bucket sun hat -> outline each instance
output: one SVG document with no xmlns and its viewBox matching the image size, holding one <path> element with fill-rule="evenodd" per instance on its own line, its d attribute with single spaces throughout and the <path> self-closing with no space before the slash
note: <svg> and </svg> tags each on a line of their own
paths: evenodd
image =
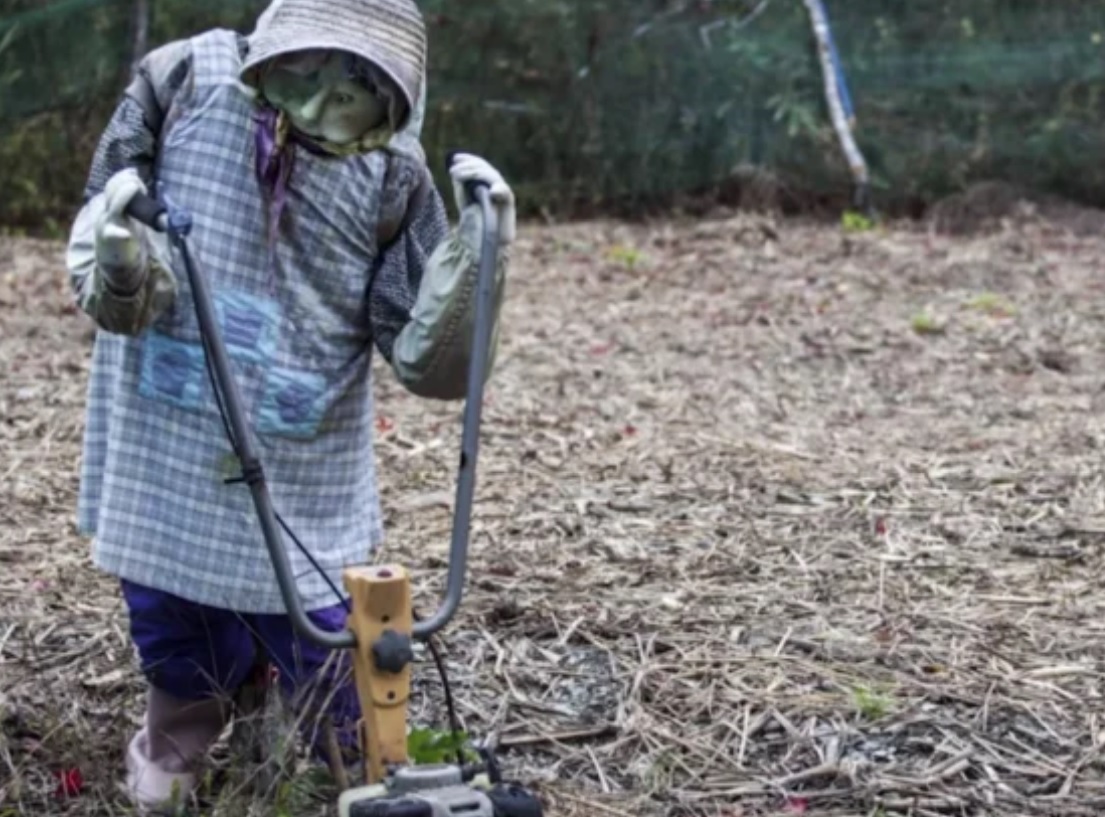
<svg viewBox="0 0 1105 817">
<path fill-rule="evenodd" d="M 355 55 L 381 71 L 395 84 L 402 96 L 404 112 L 403 121 L 394 124 L 401 129 L 419 106 L 426 62 L 427 37 L 424 19 L 414 0 L 274 0 L 259 17 L 255 30 L 249 37 L 249 51 L 241 68 L 240 81 L 253 88 L 258 88 L 261 68 L 271 60 L 300 51 L 318 49 L 340 50 Z"/>
</svg>

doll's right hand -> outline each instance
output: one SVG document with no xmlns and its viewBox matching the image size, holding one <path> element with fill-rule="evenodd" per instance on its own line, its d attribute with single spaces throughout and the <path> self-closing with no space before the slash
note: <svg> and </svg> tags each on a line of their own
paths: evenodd
<svg viewBox="0 0 1105 817">
<path fill-rule="evenodd" d="M 95 233 L 95 253 L 97 262 L 111 288 L 123 294 L 133 293 L 141 286 L 147 271 L 146 255 L 143 245 L 138 236 L 138 224 L 123 212 L 136 194 L 147 194 L 147 188 L 134 168 L 126 168 L 111 177 L 104 189 L 104 209 L 97 222 Z"/>
</svg>

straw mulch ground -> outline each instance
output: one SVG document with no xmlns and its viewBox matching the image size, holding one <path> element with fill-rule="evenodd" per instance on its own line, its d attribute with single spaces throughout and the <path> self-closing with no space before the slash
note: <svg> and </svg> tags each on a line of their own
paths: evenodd
<svg viewBox="0 0 1105 817">
<path fill-rule="evenodd" d="M 469 596 L 443 644 L 466 728 L 496 738 L 508 771 L 541 791 L 551 815 L 578 817 L 641 815 L 1099 815 L 1105 812 L 1102 704 L 1105 634 L 1102 382 L 1105 371 L 1105 243 L 1032 218 L 986 235 L 950 239 L 903 228 L 858 234 L 744 216 L 694 224 L 592 225 L 524 229 L 512 281 L 500 366 L 488 398 Z M 123 741 L 140 716 L 142 688 L 126 638 L 126 621 L 112 584 L 92 571 L 72 524 L 89 338 L 88 323 L 70 308 L 58 245 L 6 241 L 0 255 L 0 814 L 125 814 L 117 789 Z M 402 395 L 381 369 L 379 454 L 393 558 L 416 571 L 420 606 L 433 605 L 447 547 L 459 411 Z M 441 726 L 441 687 L 429 662 L 421 663 L 413 719 Z M 79 795 L 55 798 L 58 772 L 74 769 L 84 776 Z"/>
</svg>

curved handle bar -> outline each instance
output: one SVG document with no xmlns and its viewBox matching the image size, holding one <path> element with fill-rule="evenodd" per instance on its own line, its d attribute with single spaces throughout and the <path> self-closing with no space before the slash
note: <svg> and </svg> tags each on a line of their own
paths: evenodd
<svg viewBox="0 0 1105 817">
<path fill-rule="evenodd" d="M 469 185 L 470 194 L 479 204 L 483 213 L 483 234 L 477 283 L 475 324 L 463 422 L 462 438 L 446 590 L 439 608 L 429 619 L 415 622 L 412 636 L 423 640 L 444 627 L 456 613 L 463 595 L 466 575 L 472 511 L 474 496 L 484 389 L 488 369 L 498 254 L 499 227 L 498 214 L 491 201 L 489 188 L 483 182 Z"/>
<path fill-rule="evenodd" d="M 231 371 L 206 280 L 198 270 L 185 239 L 192 226 L 188 214 L 167 207 L 155 199 L 140 193 L 125 207 L 125 213 L 153 229 L 167 233 L 182 256 L 191 286 L 201 333 L 225 402 L 226 412 L 286 610 L 295 629 L 306 639 L 328 649 L 348 649 L 357 646 L 354 634 L 347 629 L 337 632 L 323 631 L 309 619 L 296 588 L 291 566 L 247 424 L 238 387 Z M 428 619 L 414 623 L 412 636 L 423 641 L 447 625 L 458 609 L 464 590 L 484 388 L 487 373 L 498 254 L 499 222 L 487 185 L 479 182 L 466 186 L 483 211 L 484 226 L 477 284 L 477 310 L 463 424 L 461 451 L 446 589 L 438 610 Z"/>
</svg>

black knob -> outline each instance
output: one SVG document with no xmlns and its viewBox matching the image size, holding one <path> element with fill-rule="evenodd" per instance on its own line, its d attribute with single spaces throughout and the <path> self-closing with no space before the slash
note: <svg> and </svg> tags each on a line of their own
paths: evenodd
<svg viewBox="0 0 1105 817">
<path fill-rule="evenodd" d="M 397 674 L 413 661 L 414 657 L 410 638 L 391 630 L 385 630 L 373 645 L 372 651 L 376 667 L 386 672 Z"/>
</svg>

